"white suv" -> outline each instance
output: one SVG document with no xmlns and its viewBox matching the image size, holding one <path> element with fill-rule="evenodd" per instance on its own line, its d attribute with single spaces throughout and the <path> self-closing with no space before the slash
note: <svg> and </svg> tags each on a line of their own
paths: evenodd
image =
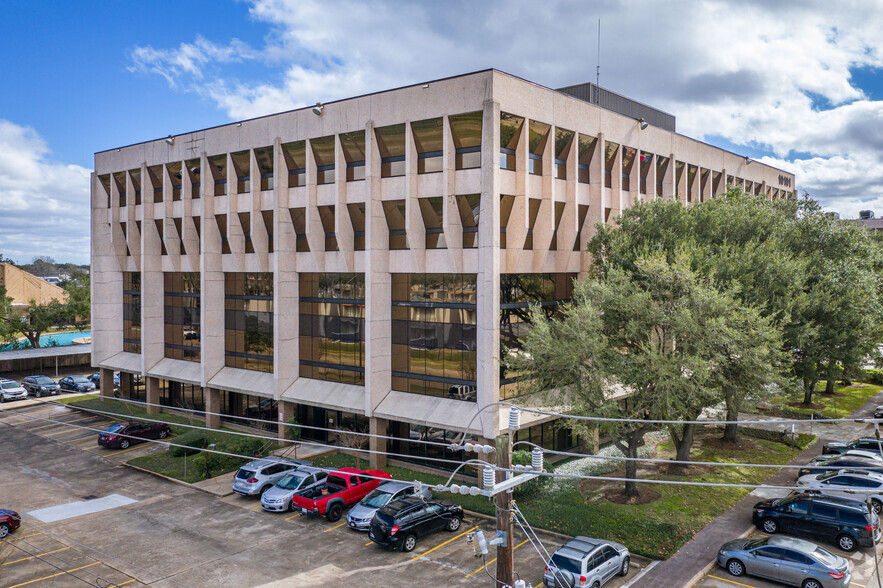
<svg viewBox="0 0 883 588">
<path fill-rule="evenodd" d="M 804 488 L 810 492 L 816 492 L 823 495 L 844 497 L 865 502 L 870 501 L 875 512 L 879 515 L 883 514 L 883 474 L 870 471 L 850 469 L 844 469 L 821 474 L 813 474 L 802 476 L 797 480 L 797 485 Z"/>
<path fill-rule="evenodd" d="M 312 464 L 306 460 L 289 460 L 273 457 L 256 460 L 242 466 L 235 475 L 232 487 L 233 491 L 244 496 L 259 496 L 271 488 L 285 476 L 299 467 Z"/>
<path fill-rule="evenodd" d="M 9 400 L 24 399 L 28 396 L 27 390 L 14 380 L 4 379 L 0 379 L 0 402 L 5 402 Z"/>
</svg>

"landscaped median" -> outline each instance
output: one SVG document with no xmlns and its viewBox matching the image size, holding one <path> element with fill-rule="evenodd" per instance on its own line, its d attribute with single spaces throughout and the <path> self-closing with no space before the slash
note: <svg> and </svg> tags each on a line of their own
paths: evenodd
<svg viewBox="0 0 883 588">
<path fill-rule="evenodd" d="M 148 419 L 169 423 L 173 437 L 169 442 L 187 447 L 171 447 L 165 452 L 134 458 L 127 463 L 149 471 L 190 483 L 196 482 L 236 470 L 248 460 L 200 451 L 213 443 L 217 452 L 262 457 L 281 447 L 278 442 L 235 434 L 223 426 L 220 430 L 204 431 L 181 425 L 204 427 L 204 421 L 199 418 L 167 413 L 149 414 L 145 407 L 133 403 L 110 399 L 93 397 L 84 399 L 74 399 L 66 404 L 73 408 L 125 415 L 120 417 L 110 417 L 120 421 Z M 270 432 L 255 432 L 266 437 L 273 436 Z"/>
<path fill-rule="evenodd" d="M 883 386 L 867 383 L 855 383 L 845 386 L 835 387 L 833 394 L 825 394 L 825 382 L 819 382 L 813 395 L 813 404 L 809 406 L 803 404 L 803 391 L 798 391 L 773 397 L 759 407 L 759 412 L 775 416 L 787 418 L 800 418 L 809 419 L 812 414 L 821 415 L 828 418 L 848 418 L 866 402 L 882 390 Z M 765 411 L 762 407 L 768 407 Z"/>
</svg>

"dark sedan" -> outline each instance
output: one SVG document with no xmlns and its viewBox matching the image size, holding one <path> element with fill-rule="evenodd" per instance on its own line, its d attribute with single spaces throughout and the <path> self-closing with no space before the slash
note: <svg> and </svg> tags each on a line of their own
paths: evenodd
<svg viewBox="0 0 883 588">
<path fill-rule="evenodd" d="M 100 386 L 100 372 L 96 372 L 87 377 L 88 380 L 93 383 L 96 387 Z M 120 388 L 120 375 L 118 372 L 113 374 L 113 384 L 114 388 Z"/>
<path fill-rule="evenodd" d="M 165 423 L 147 423 L 128 422 L 113 425 L 103 432 L 98 435 L 98 445 L 112 449 L 116 448 L 123 449 L 127 449 L 130 445 L 150 439 L 164 439 L 169 436 L 170 430 L 169 425 Z"/>
<path fill-rule="evenodd" d="M 811 474 L 821 474 L 833 471 L 837 469 L 851 468 L 874 471 L 874 472 L 883 473 L 883 464 L 879 461 L 869 458 L 857 456 L 835 456 L 825 460 L 815 461 L 799 469 L 798 476 L 803 476 Z"/>
<path fill-rule="evenodd" d="M 59 382 L 59 386 L 62 391 L 69 392 L 90 392 L 96 390 L 96 385 L 84 376 L 79 375 L 63 377 Z"/>
<path fill-rule="evenodd" d="M 8 534 L 18 529 L 21 523 L 21 517 L 14 511 L 10 510 L 0 509 L 0 539 L 4 539 Z"/>
<path fill-rule="evenodd" d="M 59 387 L 57 383 L 47 376 L 43 375 L 37 375 L 24 378 L 21 383 L 24 388 L 28 391 L 29 396 L 33 396 L 38 398 L 47 395 L 55 395 L 59 394 Z"/>
<path fill-rule="evenodd" d="M 879 453 L 883 453 L 881 450 L 881 441 L 873 437 L 863 437 L 847 443 L 839 442 L 829 442 L 824 445 L 822 453 L 832 455 L 841 454 L 851 449 L 855 449 L 871 451 Z"/>
</svg>

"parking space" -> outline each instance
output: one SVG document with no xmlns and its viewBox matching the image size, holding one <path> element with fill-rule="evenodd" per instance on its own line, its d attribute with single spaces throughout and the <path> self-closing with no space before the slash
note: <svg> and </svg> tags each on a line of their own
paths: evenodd
<svg viewBox="0 0 883 588">
<path fill-rule="evenodd" d="M 833 545 L 819 542 L 819 545 L 836 554 L 847 558 L 850 562 L 852 577 L 851 587 L 866 588 L 877 585 L 877 577 L 875 573 L 875 557 L 874 550 L 868 549 L 859 549 L 849 554 L 835 549 Z M 698 588 L 732 588 L 736 586 L 751 588 L 776 588 L 782 586 L 782 584 L 751 576 L 744 576 L 736 577 L 729 574 L 725 569 L 716 566 L 694 586 Z M 746 537 L 755 538 L 767 537 L 767 535 L 757 532 L 752 532 Z M 883 558 L 883 545 L 877 545 L 877 559 Z"/>
<path fill-rule="evenodd" d="M 341 520 L 333 524 L 323 518 L 261 511 L 258 501 L 234 495 L 220 498 L 115 464 L 112 451 L 100 459 L 94 437 L 77 439 L 46 423 L 0 415 L 0 448 L 8 478 L 0 486 L 0 507 L 14 509 L 24 516 L 24 527 L 9 538 L 31 553 L 9 555 L 8 550 L 23 551 L 5 544 L 4 557 L 15 570 L 14 582 L 0 567 L 0 585 L 71 586 L 68 571 L 95 581 L 95 574 L 116 585 L 187 586 L 240 585 L 294 586 L 358 581 L 359 585 L 420 586 L 456 585 L 469 586 L 494 586 L 495 562 L 493 549 L 485 561 L 474 557 L 473 547 L 467 544 L 466 533 L 477 528 L 492 536 L 495 524 L 484 518 L 468 517 L 457 533 L 440 532 L 420 540 L 414 552 L 391 551 L 369 542 L 367 534 L 350 530 Z M 116 508 L 72 517 L 43 524 L 27 513 L 110 494 L 118 494 L 136 501 Z M 544 561 L 520 530 L 515 535 L 515 570 L 536 587 L 541 584 Z M 51 406 L 52 418 L 72 421 L 86 416 Z M 616 588 L 635 575 L 645 562 L 634 558 L 629 576 L 607 584 Z M 562 543 L 561 538 L 540 532 L 543 543 L 550 553 Z M 118 458 L 120 463 L 132 455 L 128 453 Z"/>
</svg>

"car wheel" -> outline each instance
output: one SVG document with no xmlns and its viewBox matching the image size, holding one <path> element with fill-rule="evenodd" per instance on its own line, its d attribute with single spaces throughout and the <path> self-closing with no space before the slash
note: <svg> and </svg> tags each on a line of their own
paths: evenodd
<svg viewBox="0 0 883 588">
<path fill-rule="evenodd" d="M 259 490 L 258 496 L 259 498 L 263 496 L 268 490 L 272 488 L 272 485 L 266 485 Z"/>
<path fill-rule="evenodd" d="M 730 574 L 734 576 L 739 576 L 743 575 L 745 571 L 742 562 L 736 559 L 731 559 L 727 564 L 727 569 Z"/>
<path fill-rule="evenodd" d="M 630 559 L 627 555 L 623 561 L 622 565 L 619 572 L 619 575 L 623 577 L 627 576 L 629 571 Z"/>
<path fill-rule="evenodd" d="M 849 535 L 844 534 L 837 537 L 837 543 L 840 549 L 848 553 L 854 551 L 856 547 L 856 543 L 853 537 Z"/>
<path fill-rule="evenodd" d="M 415 535 L 410 534 L 405 537 L 402 546 L 402 552 L 409 552 L 413 551 L 417 543 L 417 539 Z"/>
<path fill-rule="evenodd" d="M 8 524 L 4 523 L 0 523 L 0 539 L 5 538 L 10 532 L 10 528 Z"/>
<path fill-rule="evenodd" d="M 453 516 L 449 521 L 447 528 L 448 531 L 453 532 L 457 531 L 460 527 L 462 522 L 459 517 Z"/>
<path fill-rule="evenodd" d="M 343 511 L 343 506 L 339 504 L 333 504 L 329 509 L 326 514 L 326 518 L 331 522 L 336 522 L 341 518 Z"/>
<path fill-rule="evenodd" d="M 130 441 L 127 439 L 123 439 L 120 443 L 120 449 L 127 449 L 130 445 Z"/>
<path fill-rule="evenodd" d="M 161 430 L 159 433 L 159 438 L 161 439 L 165 439 L 168 435 L 168 431 L 166 430 Z"/>
<path fill-rule="evenodd" d="M 592 588 L 600 588 L 600 584 L 599 582 L 595 582 L 592 586 Z"/>
<path fill-rule="evenodd" d="M 879 515 L 883 513 L 883 502 L 880 502 L 882 501 L 876 499 L 872 499 L 871 501 L 872 503 L 872 507 L 875 513 Z"/>
<path fill-rule="evenodd" d="M 774 520 L 769 518 L 766 518 L 762 521 L 761 526 L 766 533 L 773 534 L 778 533 L 779 529 L 778 523 Z"/>
<path fill-rule="evenodd" d="M 820 582 L 814 579 L 808 579 L 803 582 L 802 587 L 803 588 L 823 588 Z"/>
<path fill-rule="evenodd" d="M 0 403 L 5 403 L 6 399 L 4 395 L 0 394 Z"/>
</svg>

